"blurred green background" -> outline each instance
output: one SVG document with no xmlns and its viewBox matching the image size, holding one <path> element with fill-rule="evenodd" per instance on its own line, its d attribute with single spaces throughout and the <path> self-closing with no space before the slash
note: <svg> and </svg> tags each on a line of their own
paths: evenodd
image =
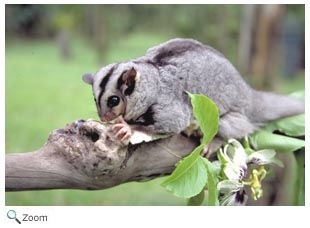
<svg viewBox="0 0 310 228">
<path fill-rule="evenodd" d="M 77 119 L 98 119 L 90 86 L 82 82 L 81 77 L 86 72 L 95 72 L 101 67 L 112 62 L 118 62 L 143 55 L 148 48 L 175 37 L 187 37 L 196 39 L 221 51 L 240 71 L 254 88 L 286 93 L 304 89 L 304 5 L 298 5 L 171 5 L 6 5 L 5 23 L 6 27 L 5 73 L 6 100 L 5 111 L 6 153 L 18 153 L 36 150 L 44 144 L 50 131 L 60 128 Z M 64 190 L 35 191 L 6 193 L 6 205 L 186 205 L 186 200 L 175 197 L 160 186 L 162 178 L 142 183 L 127 183 L 111 189 L 96 191 Z"/>
</svg>

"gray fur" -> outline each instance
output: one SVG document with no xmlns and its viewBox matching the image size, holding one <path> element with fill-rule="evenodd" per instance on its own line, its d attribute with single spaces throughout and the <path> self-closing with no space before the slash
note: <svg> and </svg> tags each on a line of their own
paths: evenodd
<svg viewBox="0 0 310 228">
<path fill-rule="evenodd" d="M 147 118 L 142 115 L 150 109 L 153 121 L 139 125 L 139 129 L 154 134 L 165 134 L 178 133 L 186 129 L 193 122 L 193 116 L 189 99 L 184 91 L 203 94 L 212 99 L 219 108 L 220 119 L 218 137 L 225 139 L 230 138 L 242 138 L 267 122 L 275 119 L 304 113 L 304 102 L 296 99 L 271 93 L 261 92 L 256 91 L 246 84 L 238 72 L 222 54 L 212 48 L 192 39 L 174 39 L 149 49 L 145 55 L 139 58 L 117 64 L 112 64 L 101 69 L 93 78 L 93 90 L 96 100 L 101 91 L 100 83 L 109 70 L 114 66 L 114 71 L 107 84 L 101 100 L 96 102 L 102 104 L 98 112 L 101 118 L 105 112 L 113 112 L 105 104 L 109 96 L 116 94 L 122 97 L 122 101 L 120 105 L 124 106 L 122 113 L 125 120 L 133 124 Z M 141 77 L 137 80 L 132 94 L 126 96 L 116 87 L 121 73 L 132 68 L 139 72 Z"/>
</svg>

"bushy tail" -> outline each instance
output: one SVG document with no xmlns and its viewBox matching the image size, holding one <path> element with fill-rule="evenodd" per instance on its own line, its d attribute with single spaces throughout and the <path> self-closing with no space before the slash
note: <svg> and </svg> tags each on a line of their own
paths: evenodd
<svg viewBox="0 0 310 228">
<path fill-rule="evenodd" d="M 259 124 L 262 123 L 262 124 L 273 120 L 291 116 L 301 114 L 305 112 L 305 104 L 303 100 L 298 99 L 288 96 L 281 95 L 267 92 L 254 91 L 254 100 L 252 108 L 252 118 L 250 117 L 253 121 Z"/>
</svg>

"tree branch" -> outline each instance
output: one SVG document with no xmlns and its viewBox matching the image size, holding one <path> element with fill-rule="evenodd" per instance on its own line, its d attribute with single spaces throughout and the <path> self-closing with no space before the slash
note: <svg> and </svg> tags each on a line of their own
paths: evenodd
<svg viewBox="0 0 310 228">
<path fill-rule="evenodd" d="M 6 191 L 17 191 L 47 189 L 83 189 L 88 190 L 109 188 L 126 182 L 146 180 L 169 174 L 173 171 L 175 163 L 182 157 L 186 156 L 197 146 L 197 142 L 181 135 L 176 135 L 171 137 L 150 142 L 133 145 L 126 145 L 116 139 L 110 125 L 104 125 L 92 120 L 86 121 L 80 120 L 70 124 L 63 128 L 54 131 L 50 134 L 46 143 L 42 148 L 34 152 L 6 155 Z"/>
</svg>

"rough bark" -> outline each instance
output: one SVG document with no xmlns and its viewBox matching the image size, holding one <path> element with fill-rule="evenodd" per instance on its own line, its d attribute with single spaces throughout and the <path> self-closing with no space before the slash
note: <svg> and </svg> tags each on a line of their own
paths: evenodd
<svg viewBox="0 0 310 228">
<path fill-rule="evenodd" d="M 86 121 L 80 120 L 69 124 L 63 128 L 51 132 L 45 145 L 39 150 L 27 153 L 11 154 L 6 154 L 6 175 L 5 179 L 6 187 L 6 191 L 17 191 L 47 189 L 83 189 L 88 190 L 103 189 L 115 186 L 126 182 L 135 181 L 141 181 L 169 174 L 173 171 L 175 163 L 183 157 L 190 153 L 198 144 L 194 141 L 181 135 L 176 135 L 171 137 L 150 142 L 133 145 L 130 144 L 126 145 L 115 138 L 111 126 L 102 124 L 92 120 Z"/>
</svg>

